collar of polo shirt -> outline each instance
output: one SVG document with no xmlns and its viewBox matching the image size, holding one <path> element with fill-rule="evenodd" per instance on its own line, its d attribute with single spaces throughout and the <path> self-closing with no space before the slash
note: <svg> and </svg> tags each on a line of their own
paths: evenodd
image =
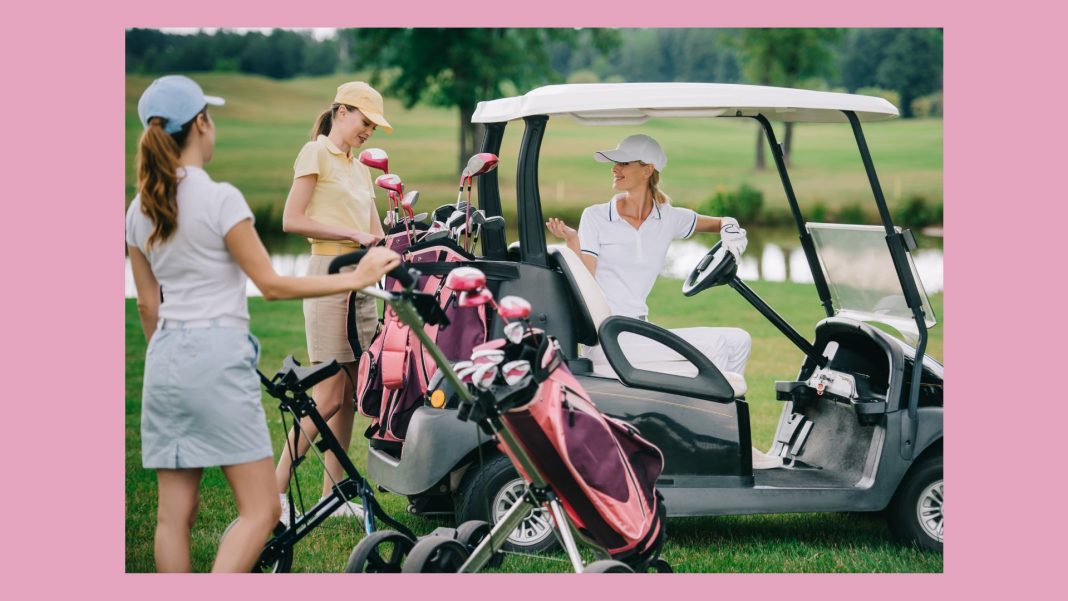
<svg viewBox="0 0 1068 601">
<path fill-rule="evenodd" d="M 618 209 L 616 207 L 617 201 L 619 200 L 619 196 L 614 196 L 610 202 L 608 208 L 608 218 L 611 223 L 619 219 Z M 659 220 L 662 219 L 660 205 L 654 201 L 653 205 L 654 211 L 650 212 L 650 217 L 654 217 Z"/>
<path fill-rule="evenodd" d="M 318 139 L 322 141 L 330 153 L 341 156 L 351 160 L 353 159 L 352 152 L 346 153 L 342 152 L 326 135 L 319 135 Z"/>
</svg>

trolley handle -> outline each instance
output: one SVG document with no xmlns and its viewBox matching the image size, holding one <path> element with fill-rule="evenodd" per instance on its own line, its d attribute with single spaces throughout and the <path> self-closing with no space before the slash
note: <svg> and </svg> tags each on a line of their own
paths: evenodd
<svg viewBox="0 0 1068 601">
<path fill-rule="evenodd" d="M 366 250 L 360 250 L 337 256 L 331 262 L 328 268 L 328 273 L 333 274 L 339 273 L 341 268 L 351 265 L 357 264 L 367 252 Z M 415 283 L 415 279 L 409 271 L 409 269 L 402 263 L 389 272 L 388 275 L 399 281 L 405 289 L 410 289 Z"/>
</svg>

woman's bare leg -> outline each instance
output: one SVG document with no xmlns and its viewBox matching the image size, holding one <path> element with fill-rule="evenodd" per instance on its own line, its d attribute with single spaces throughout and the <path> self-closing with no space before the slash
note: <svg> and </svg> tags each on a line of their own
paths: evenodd
<svg viewBox="0 0 1068 601">
<path fill-rule="evenodd" d="M 199 500 L 199 486 L 203 470 L 197 469 L 157 469 L 158 493 L 159 497 L 154 547 L 157 572 L 191 572 L 190 549 L 190 532 L 196 518 Z"/>
<path fill-rule="evenodd" d="M 237 522 L 220 543 L 213 567 L 212 572 L 249 572 L 262 552 L 264 544 L 279 519 L 281 508 L 271 475 L 272 463 L 270 457 L 249 463 L 221 467 L 235 496 L 239 515 Z"/>
</svg>

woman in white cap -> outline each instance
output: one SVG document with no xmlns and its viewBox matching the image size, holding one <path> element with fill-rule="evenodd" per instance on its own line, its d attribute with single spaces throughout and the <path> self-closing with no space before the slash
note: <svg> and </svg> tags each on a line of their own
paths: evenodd
<svg viewBox="0 0 1068 601">
<path fill-rule="evenodd" d="M 719 232 L 725 248 L 738 258 L 747 246 L 746 232 L 733 217 L 716 217 L 701 215 L 687 208 L 672 206 L 668 197 L 659 189 L 660 175 L 667 163 L 667 157 L 658 142 L 650 136 L 639 134 L 626 137 L 614 149 L 596 152 L 593 157 L 598 161 L 612 163 L 613 188 L 617 193 L 609 202 L 588 207 L 583 211 L 577 231 L 555 217 L 545 224 L 552 234 L 565 240 L 568 247 L 579 256 L 598 282 L 613 314 L 648 320 L 649 311 L 646 300 L 664 263 L 671 240 L 689 238 L 695 232 Z M 752 341 L 748 333 L 738 328 L 702 328 L 672 330 L 704 352 L 721 370 L 743 374 Z M 597 346 L 588 356 L 597 364 L 607 362 Z"/>
<path fill-rule="evenodd" d="M 196 518 L 203 467 L 220 466 L 234 494 L 240 519 L 219 546 L 212 570 L 246 572 L 253 566 L 280 513 L 272 472 L 272 453 L 256 370 L 259 343 L 249 332 L 245 277 L 250 278 L 268 300 L 332 294 L 370 286 L 400 261 L 396 254 L 380 248 L 364 257 L 355 272 L 311 278 L 277 276 L 253 225 L 253 216 L 241 193 L 230 184 L 214 182 L 202 167 L 212 159 L 217 132 L 206 105 L 223 105 L 223 99 L 204 95 L 198 84 L 183 76 L 168 76 L 155 80 L 141 96 L 137 109 L 145 130 L 140 139 L 137 160 L 138 192 L 126 214 L 126 239 L 138 298 L 137 305 L 148 345 L 145 361 L 141 424 L 143 467 L 157 470 L 159 500 L 154 549 L 159 572 L 190 571 L 190 529 Z"/>
<path fill-rule="evenodd" d="M 294 163 L 294 178 L 283 212 L 283 231 L 307 237 L 312 248 L 307 275 L 325 274 L 333 258 L 361 247 L 371 247 L 384 238 L 384 231 L 375 206 L 375 190 L 369 169 L 356 158 L 358 151 L 379 127 L 392 132 L 392 127 L 385 118 L 382 96 L 365 82 L 348 82 L 339 86 L 332 104 L 317 118 L 309 141 L 303 146 Z M 309 361 L 315 363 L 336 359 L 343 369 L 314 388 L 313 396 L 319 410 L 343 448 L 347 449 L 351 440 L 354 416 L 353 392 L 358 358 L 353 351 L 347 335 L 348 294 L 338 294 L 304 301 L 304 314 Z M 367 349 L 377 329 L 378 317 L 374 298 L 358 293 L 355 300 L 355 320 L 359 345 Z M 282 451 L 275 473 L 276 483 L 284 506 L 293 458 L 288 447 Z M 343 469 L 331 452 L 326 456 L 322 495 L 328 495 L 334 482 L 344 479 Z M 360 517 L 362 509 L 358 503 L 350 502 L 340 506 L 334 515 Z M 295 450 L 298 457 L 307 452 L 308 442 L 301 436 Z M 301 426 L 312 436 L 318 434 L 314 425 L 306 417 Z"/>
</svg>

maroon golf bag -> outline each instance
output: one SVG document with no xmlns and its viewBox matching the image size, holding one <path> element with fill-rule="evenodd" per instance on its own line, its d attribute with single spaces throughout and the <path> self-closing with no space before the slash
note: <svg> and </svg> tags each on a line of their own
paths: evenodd
<svg viewBox="0 0 1068 601">
<path fill-rule="evenodd" d="M 530 401 L 505 411 L 502 419 L 544 480 L 548 482 L 572 520 L 596 542 L 605 547 L 614 558 L 634 566 L 642 566 L 657 558 L 663 543 L 665 510 L 655 483 L 663 468 L 663 455 L 657 447 L 640 436 L 635 427 L 603 414 L 598 410 L 564 363 L 555 340 L 541 333 L 541 342 L 532 364 L 541 366 L 533 371 L 539 386 Z M 518 471 L 529 481 L 512 449 L 501 443 L 501 450 L 511 458 Z"/>
</svg>

